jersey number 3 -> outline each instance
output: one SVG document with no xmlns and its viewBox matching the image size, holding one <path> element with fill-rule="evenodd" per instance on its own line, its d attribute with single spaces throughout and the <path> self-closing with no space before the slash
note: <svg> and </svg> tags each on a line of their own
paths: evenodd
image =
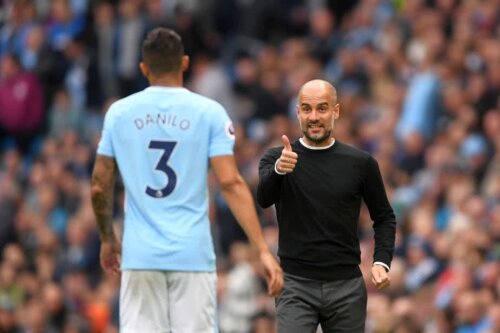
<svg viewBox="0 0 500 333">
<path fill-rule="evenodd" d="M 177 143 L 178 142 L 166 141 L 159 141 L 151 140 L 148 148 L 153 149 L 158 149 L 163 151 L 163 152 L 155 168 L 157 170 L 165 174 L 168 179 L 167 184 L 163 188 L 159 189 L 155 189 L 148 186 L 146 188 L 146 194 L 154 198 L 163 198 L 167 196 L 172 193 L 175 188 L 177 180 L 177 177 L 175 172 L 167 163 Z"/>
</svg>

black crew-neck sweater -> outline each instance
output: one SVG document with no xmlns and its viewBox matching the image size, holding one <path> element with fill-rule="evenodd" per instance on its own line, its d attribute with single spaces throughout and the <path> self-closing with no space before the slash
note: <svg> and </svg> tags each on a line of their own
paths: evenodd
<svg viewBox="0 0 500 333">
<path fill-rule="evenodd" d="M 279 229 L 279 247 L 278 254 L 282 268 L 285 272 L 302 277 L 321 280 L 341 280 L 360 276 L 360 251 L 357 230 L 361 203 L 363 199 L 369 210 L 373 224 L 375 240 L 374 262 L 382 262 L 390 267 L 394 249 L 395 231 L 395 217 L 386 195 L 377 161 L 366 152 L 337 141 L 331 147 L 324 149 L 313 149 L 305 147 L 298 139 L 292 145 L 292 150 L 298 154 L 298 160 L 294 172 L 284 175 L 278 175 L 275 170 L 275 163 L 280 156 L 283 147 L 270 148 L 260 161 L 259 170 L 260 177 L 257 194 L 257 202 L 265 208 L 275 204 Z"/>
</svg>

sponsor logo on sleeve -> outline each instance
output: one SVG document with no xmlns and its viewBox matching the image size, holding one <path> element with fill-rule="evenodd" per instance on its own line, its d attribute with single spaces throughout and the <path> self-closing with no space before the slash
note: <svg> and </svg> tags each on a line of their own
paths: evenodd
<svg viewBox="0 0 500 333">
<path fill-rule="evenodd" d="M 225 132 L 228 137 L 229 138 L 234 140 L 235 138 L 235 131 L 233 123 L 231 121 L 227 121 L 225 125 Z"/>
</svg>

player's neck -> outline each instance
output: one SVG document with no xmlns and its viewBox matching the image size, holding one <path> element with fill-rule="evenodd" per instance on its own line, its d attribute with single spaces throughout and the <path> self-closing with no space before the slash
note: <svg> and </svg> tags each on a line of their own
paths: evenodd
<svg viewBox="0 0 500 333">
<path fill-rule="evenodd" d="M 183 81 L 183 77 L 182 73 L 178 74 L 177 73 L 175 74 L 163 75 L 159 77 L 148 77 L 150 86 L 154 86 L 173 87 L 183 87 L 184 82 Z"/>
</svg>

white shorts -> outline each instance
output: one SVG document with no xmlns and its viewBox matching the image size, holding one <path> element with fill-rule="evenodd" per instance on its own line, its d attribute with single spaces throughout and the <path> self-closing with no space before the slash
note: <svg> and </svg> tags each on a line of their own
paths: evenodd
<svg viewBox="0 0 500 333">
<path fill-rule="evenodd" d="M 216 316 L 216 290 L 217 278 L 215 272 L 181 272 L 124 270 L 121 274 L 120 305 L 120 333 L 127 333 L 213 333 L 218 332 Z"/>
</svg>

